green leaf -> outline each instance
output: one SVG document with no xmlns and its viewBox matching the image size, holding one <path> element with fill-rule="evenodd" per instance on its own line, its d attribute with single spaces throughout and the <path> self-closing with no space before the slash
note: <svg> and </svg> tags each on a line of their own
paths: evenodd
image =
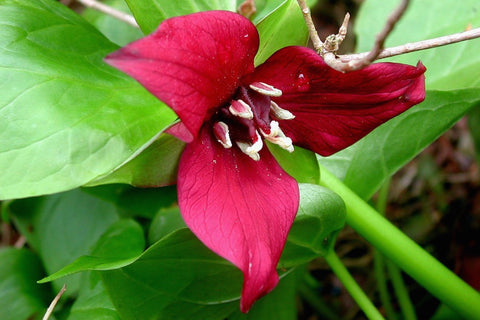
<svg viewBox="0 0 480 320">
<path fill-rule="evenodd" d="M 82 12 L 82 16 L 93 25 L 104 35 L 111 41 L 120 46 L 123 46 L 144 36 L 139 28 L 134 27 L 127 23 L 93 9 L 88 8 Z M 111 0 L 103 2 L 104 4 L 126 13 L 131 13 L 127 5 L 124 0 Z"/>
<path fill-rule="evenodd" d="M 151 247 L 134 263 L 121 269 L 101 272 L 100 274 L 112 300 L 122 319 L 223 319 L 234 311 L 238 306 L 238 301 L 241 290 L 242 278 L 241 272 L 231 264 L 219 257 L 209 250 L 187 229 L 181 229 L 163 238 Z"/>
<path fill-rule="evenodd" d="M 246 314 L 237 311 L 232 315 L 227 318 L 230 320 L 253 320 L 258 319 L 293 320 L 297 319 L 297 302 L 295 298 L 296 294 L 296 276 L 295 272 L 291 272 L 281 279 L 276 288 L 264 297 L 257 301 L 253 306 L 250 311 Z"/>
<path fill-rule="evenodd" d="M 0 199 L 15 198 L 58 192 L 76 187 L 108 173 L 134 157 L 149 145 L 161 131 L 175 119 L 174 113 L 132 79 L 105 64 L 102 59 L 108 53 L 118 48 L 104 38 L 98 31 L 64 6 L 54 0 L 4 0 L 0 5 L 0 114 Z"/>
<path fill-rule="evenodd" d="M 184 0 L 180 1 L 162 0 L 153 0 L 149 1 L 141 0 L 126 0 L 127 3 L 135 17 L 136 20 L 145 34 L 149 34 L 156 29 L 161 22 L 166 19 L 171 17 L 185 15 L 195 12 L 213 10 L 223 10 L 236 11 L 236 0 Z"/>
<path fill-rule="evenodd" d="M 111 225 L 119 219 L 115 206 L 100 200 L 77 189 L 68 192 L 40 198 L 14 201 L 9 208 L 16 226 L 27 239 L 28 243 L 39 253 L 47 273 L 51 274 L 83 255 L 90 253 L 94 245 Z M 80 279 L 77 274 L 61 281 L 54 281 L 54 287 L 57 292 L 65 282 L 69 289 L 65 295 L 73 295 L 78 289 Z"/>
<path fill-rule="evenodd" d="M 132 220 L 120 220 L 111 225 L 109 229 L 99 238 L 90 254 L 81 256 L 71 263 L 53 274 L 39 281 L 39 283 L 49 282 L 74 273 L 91 270 L 106 270 L 117 269 L 130 264 L 136 260 L 141 254 L 144 248 L 145 244 L 142 227 L 136 222 Z"/>
<path fill-rule="evenodd" d="M 103 200 L 115 205 L 124 217 L 139 217 L 151 219 L 163 208 L 169 208 L 177 202 L 176 186 L 170 186 L 159 188 L 135 188 L 129 185 L 121 184 L 109 184 L 94 187 L 82 188 L 82 191 Z"/>
<path fill-rule="evenodd" d="M 83 320 L 87 319 L 116 320 L 121 320 L 110 299 L 106 290 L 97 273 L 91 272 L 86 274 L 85 275 L 84 280 L 80 289 L 78 297 L 75 301 L 69 313 L 68 320 Z"/>
<path fill-rule="evenodd" d="M 327 158 L 319 158 L 320 163 L 326 167 L 362 198 L 369 199 L 382 184 L 385 180 L 419 153 L 453 125 L 457 121 L 474 105 L 480 103 L 480 92 L 474 88 L 466 90 L 446 92 L 440 91 L 428 91 L 424 102 L 414 107 L 379 127 L 354 145 Z"/>
<path fill-rule="evenodd" d="M 120 269 L 100 272 L 101 276 L 114 304 L 123 319 L 143 318 L 158 318 L 161 314 L 164 319 L 223 319 L 238 308 L 238 301 L 241 291 L 242 273 L 230 263 L 216 255 L 208 249 L 187 229 L 181 229 L 165 235 L 140 256 L 135 262 Z M 300 184 L 301 200 L 299 213 L 290 234 L 279 268 L 286 268 L 302 264 L 324 254 L 332 244 L 337 231 L 343 227 L 345 216 L 345 208 L 341 199 L 331 191 L 315 185 Z M 136 293 L 133 297 L 130 292 Z"/>
<path fill-rule="evenodd" d="M 114 183 L 125 183 L 141 187 L 155 187 L 169 185 L 176 183 L 179 159 L 186 144 L 172 136 L 167 134 L 163 134 L 145 150 L 135 158 L 109 175 L 94 181 L 90 185 Z"/>
<path fill-rule="evenodd" d="M 461 1 L 451 0 L 425 0 L 421 1 L 412 1 L 404 17 L 397 23 L 393 32 L 387 39 L 385 47 L 395 46 L 417 41 L 424 40 L 461 32 L 473 27 L 480 27 L 480 2 L 476 0 L 465 0 Z M 387 60 L 398 62 L 414 64 L 420 59 L 427 68 L 426 78 L 427 89 L 434 89 L 449 90 L 480 87 L 480 70 L 479 40 L 476 39 L 455 44 L 394 57 Z M 356 27 L 358 46 L 357 50 L 362 52 L 371 50 L 376 34 L 380 31 L 389 15 L 400 2 L 396 0 L 367 0 L 362 6 L 356 21 Z"/>
<path fill-rule="evenodd" d="M 255 65 L 258 65 L 262 63 L 276 51 L 286 46 L 297 45 L 305 46 L 308 41 L 308 31 L 301 11 L 296 0 L 286 0 L 276 9 L 257 24 L 257 28 L 260 36 L 260 43 L 259 50 L 255 58 Z"/>
<path fill-rule="evenodd" d="M 7 320 L 40 319 L 45 312 L 51 297 L 48 286 L 42 285 L 38 285 L 36 282 L 44 273 L 41 263 L 37 256 L 30 251 L 23 249 L 4 248 L 0 250 L 0 307 L 2 320 Z"/>
<path fill-rule="evenodd" d="M 319 182 L 320 177 L 320 173 L 316 156 L 314 152 L 295 146 L 294 152 L 290 153 L 277 145 L 271 143 L 267 143 L 269 149 L 284 170 L 295 179 L 298 183 L 310 183 L 315 184 Z"/>
<path fill-rule="evenodd" d="M 148 234 L 148 241 L 152 244 L 156 242 L 171 233 L 177 230 L 182 228 L 186 228 L 186 225 L 180 213 L 178 206 L 174 207 L 160 210 L 151 222 Z"/>
<path fill-rule="evenodd" d="M 290 231 L 285 248 L 278 267 L 285 268 L 299 265 L 310 261 L 315 258 L 326 254 L 333 244 L 337 233 L 342 229 L 345 223 L 346 211 L 344 202 L 338 195 L 326 188 L 311 184 L 299 184 L 300 192 L 300 206 L 294 223 Z"/>
</svg>

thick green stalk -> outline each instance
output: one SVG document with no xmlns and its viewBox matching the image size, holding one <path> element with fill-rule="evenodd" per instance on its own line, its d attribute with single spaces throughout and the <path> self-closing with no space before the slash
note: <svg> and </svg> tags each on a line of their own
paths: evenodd
<svg viewBox="0 0 480 320">
<path fill-rule="evenodd" d="M 377 212 L 362 199 L 324 168 L 321 166 L 321 184 L 340 195 L 345 202 L 347 209 L 347 223 L 389 259 L 397 265 L 431 293 L 466 319 L 480 319 L 480 294 L 453 273 Z"/>
<path fill-rule="evenodd" d="M 346 268 L 335 253 L 334 250 L 330 250 L 324 257 L 325 259 L 336 275 L 356 302 L 366 315 L 368 319 L 373 320 L 383 320 L 383 317 L 357 283 L 350 274 Z"/>
</svg>

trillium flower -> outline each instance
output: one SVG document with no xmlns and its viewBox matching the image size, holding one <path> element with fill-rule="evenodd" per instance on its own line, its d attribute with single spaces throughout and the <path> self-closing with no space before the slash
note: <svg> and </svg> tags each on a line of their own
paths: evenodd
<svg viewBox="0 0 480 320">
<path fill-rule="evenodd" d="M 416 66 L 387 63 L 374 64 L 362 70 L 344 74 L 331 69 L 314 51 L 303 47 L 287 47 L 278 51 L 260 66 L 254 68 L 254 58 L 259 46 L 259 38 L 256 28 L 249 20 L 235 13 L 223 11 L 208 11 L 165 20 L 153 34 L 130 44 L 106 57 L 106 62 L 133 77 L 154 95 L 175 111 L 181 121 L 169 129 L 169 133 L 187 142 L 179 163 L 177 186 L 180 211 L 187 225 L 206 246 L 238 267 L 244 275 L 241 303 L 241 311 L 246 312 L 257 299 L 272 290 L 279 280 L 276 268 L 299 205 L 299 191 L 297 182 L 281 168 L 264 143 L 268 141 L 292 152 L 295 145 L 309 149 L 323 156 L 328 156 L 352 144 L 384 122 L 423 100 L 425 93 L 423 73 L 425 69 L 420 63 Z"/>
</svg>

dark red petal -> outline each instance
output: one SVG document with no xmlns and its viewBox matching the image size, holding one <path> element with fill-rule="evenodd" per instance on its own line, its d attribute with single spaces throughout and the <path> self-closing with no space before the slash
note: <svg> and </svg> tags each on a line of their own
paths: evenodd
<svg viewBox="0 0 480 320">
<path fill-rule="evenodd" d="M 253 61 L 258 48 L 258 34 L 253 24 L 247 19 L 237 14 L 226 11 L 208 11 L 169 19 L 164 21 L 154 33 L 127 46 L 107 56 L 105 61 L 136 79 L 153 94 L 172 108 L 195 137 L 201 125 L 214 109 L 227 101 L 232 96 L 239 84 L 239 80 L 243 75 L 253 71 Z"/>
<path fill-rule="evenodd" d="M 326 65 L 323 60 L 311 49 L 300 47 L 288 47 L 278 51 L 256 70 L 254 74 L 244 81 L 262 81 L 283 91 L 282 97 L 272 99 L 282 108 L 291 111 L 296 119 L 280 121 L 280 128 L 293 140 L 294 144 L 304 147 L 325 156 L 332 154 L 349 146 L 383 123 L 425 99 L 425 81 L 424 76 L 425 68 L 420 62 L 416 67 L 402 64 L 386 63 L 376 63 L 362 70 L 346 73 L 336 71 Z"/>
<path fill-rule="evenodd" d="M 286 174 L 266 148 L 260 152 L 261 161 L 254 161 L 235 147 L 226 149 L 212 138 L 209 131 L 202 129 L 197 140 L 187 145 L 179 164 L 178 183 L 178 197 L 180 209 L 185 222 L 203 243 L 216 253 L 230 261 L 243 271 L 244 277 L 241 305 L 242 312 L 248 311 L 254 301 L 274 288 L 278 281 L 276 267 L 298 208 L 299 198 L 298 186 L 295 180 Z"/>
</svg>

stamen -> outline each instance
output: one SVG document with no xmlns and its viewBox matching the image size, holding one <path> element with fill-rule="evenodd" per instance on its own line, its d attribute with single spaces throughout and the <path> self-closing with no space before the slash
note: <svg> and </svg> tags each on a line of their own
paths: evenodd
<svg viewBox="0 0 480 320">
<path fill-rule="evenodd" d="M 270 85 L 266 84 L 262 82 L 255 82 L 249 85 L 251 89 L 256 91 L 261 94 L 273 97 L 279 97 L 282 95 L 282 91 Z"/>
<path fill-rule="evenodd" d="M 289 111 L 281 108 L 273 101 L 271 101 L 270 109 L 271 113 L 276 119 L 281 120 L 290 120 L 295 118 L 295 116 Z"/>
<path fill-rule="evenodd" d="M 243 100 L 239 99 L 240 100 L 235 100 L 231 101 L 231 106 L 230 104 L 229 110 L 232 115 L 247 119 L 253 119 L 254 116 L 251 107 L 246 103 Z"/>
<path fill-rule="evenodd" d="M 263 130 L 259 129 L 264 137 L 269 141 L 278 145 L 282 148 L 286 150 L 290 153 L 294 151 L 293 143 L 291 139 L 288 137 L 286 137 L 282 130 L 281 130 L 277 121 L 271 121 L 270 126 L 270 133 L 266 134 Z"/>
<path fill-rule="evenodd" d="M 248 142 L 236 141 L 237 146 L 241 149 L 241 151 L 256 161 L 260 160 L 260 156 L 258 152 L 263 148 L 263 142 L 257 130 L 256 134 L 257 134 L 256 140 L 253 144 Z"/>
<path fill-rule="evenodd" d="M 227 149 L 232 147 L 232 144 L 229 133 L 229 129 L 227 125 L 223 122 L 220 121 L 213 124 L 213 132 L 218 141 L 223 147 Z"/>
</svg>

